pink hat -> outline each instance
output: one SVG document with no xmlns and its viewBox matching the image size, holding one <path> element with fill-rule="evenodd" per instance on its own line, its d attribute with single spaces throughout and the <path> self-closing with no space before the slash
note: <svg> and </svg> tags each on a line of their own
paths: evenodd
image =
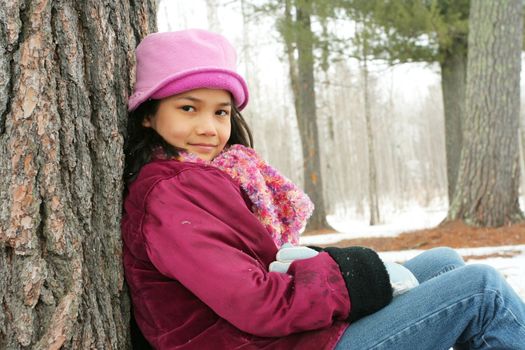
<svg viewBox="0 0 525 350">
<path fill-rule="evenodd" d="M 136 49 L 137 68 L 136 73 L 136 82 L 133 93 L 130 97 L 128 103 L 128 110 L 132 111 L 149 98 L 160 99 L 194 89 L 203 88 L 223 89 L 229 91 L 232 95 L 236 106 L 241 110 L 245 107 L 248 101 L 248 90 L 245 81 L 236 71 L 236 54 L 235 50 L 225 37 L 208 31 L 195 29 L 174 32 L 154 33 L 145 37 Z"/>
</svg>

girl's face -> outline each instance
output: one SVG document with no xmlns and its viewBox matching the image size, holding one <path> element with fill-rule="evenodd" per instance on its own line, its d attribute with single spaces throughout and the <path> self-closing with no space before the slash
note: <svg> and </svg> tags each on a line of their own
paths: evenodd
<svg viewBox="0 0 525 350">
<path fill-rule="evenodd" d="M 162 99 L 155 115 L 147 118 L 143 121 L 143 126 L 152 128 L 167 142 L 173 146 L 182 148 L 204 160 L 212 160 L 222 151 L 230 137 L 231 127 L 232 100 L 229 92 L 223 90 L 202 88 L 189 91 Z"/>
</svg>

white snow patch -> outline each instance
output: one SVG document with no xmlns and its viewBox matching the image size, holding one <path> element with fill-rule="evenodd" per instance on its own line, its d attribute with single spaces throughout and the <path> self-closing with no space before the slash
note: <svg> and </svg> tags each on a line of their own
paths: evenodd
<svg viewBox="0 0 525 350">
<path fill-rule="evenodd" d="M 368 237 L 389 237 L 396 236 L 403 232 L 412 231 L 427 228 L 435 227 L 445 218 L 446 213 L 442 211 L 430 212 L 425 212 L 413 212 L 401 214 L 392 222 L 385 224 L 371 226 L 364 222 L 355 220 L 344 220 L 335 216 L 328 216 L 327 219 L 330 225 L 338 232 L 331 234 L 325 234 L 305 236 L 300 238 L 300 243 L 304 245 L 327 244 L 333 244 L 343 240 Z"/>
<path fill-rule="evenodd" d="M 349 218 L 349 212 L 354 212 L 350 210 L 339 209 L 335 214 L 327 216 L 327 220 L 337 233 L 306 236 L 300 238 L 301 245 L 332 244 L 349 239 L 368 237 L 389 237 L 396 236 L 403 232 L 412 231 L 421 229 L 435 227 L 446 217 L 447 211 L 442 201 L 436 201 L 432 207 L 427 208 L 423 208 L 417 204 L 407 205 L 404 210 L 397 210 L 392 207 L 388 206 L 389 209 L 382 212 L 384 223 L 379 225 L 370 226 L 366 218 L 355 215 Z"/>
</svg>

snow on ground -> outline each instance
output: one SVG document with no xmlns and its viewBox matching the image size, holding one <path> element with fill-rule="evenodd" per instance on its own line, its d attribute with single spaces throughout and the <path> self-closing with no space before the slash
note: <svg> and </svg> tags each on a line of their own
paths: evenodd
<svg viewBox="0 0 525 350">
<path fill-rule="evenodd" d="M 366 237 L 380 237 L 395 236 L 402 232 L 434 227 L 438 225 L 446 216 L 446 210 L 442 208 L 437 208 L 430 210 L 424 210 L 418 207 L 414 207 L 407 211 L 391 214 L 387 223 L 378 225 L 371 226 L 363 219 L 351 219 L 345 218 L 343 213 L 328 216 L 327 221 L 338 233 L 307 236 L 301 237 L 301 244 L 332 244 L 346 239 L 350 239 Z"/>
<path fill-rule="evenodd" d="M 405 232 L 435 227 L 445 219 L 447 214 L 448 208 L 447 200 L 443 198 L 437 198 L 430 202 L 429 207 L 422 207 L 416 203 L 406 203 L 402 209 L 397 208 L 394 203 L 382 202 L 381 211 L 381 216 L 383 223 L 378 225 L 370 226 L 368 222 L 368 214 L 364 213 L 358 214 L 359 211 L 353 207 L 336 207 L 334 215 L 327 215 L 327 220 L 330 225 L 337 233 L 301 237 L 301 244 L 332 244 L 343 240 L 350 239 L 368 237 L 380 237 L 395 236 L 400 233 Z M 520 198 L 521 208 L 525 208 L 525 195 Z"/>
</svg>

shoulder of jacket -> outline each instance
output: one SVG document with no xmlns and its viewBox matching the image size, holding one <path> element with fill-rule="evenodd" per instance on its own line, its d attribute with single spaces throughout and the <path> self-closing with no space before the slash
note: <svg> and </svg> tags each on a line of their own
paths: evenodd
<svg viewBox="0 0 525 350">
<path fill-rule="evenodd" d="M 229 182 L 234 183 L 231 177 L 218 168 L 211 166 L 197 163 L 181 162 L 174 160 L 155 160 L 145 165 L 141 170 L 136 180 L 131 184 L 128 195 L 128 199 L 143 207 L 149 195 L 159 183 L 172 180 L 177 181 L 181 176 L 191 174 L 191 176 L 198 176 L 204 178 L 219 176 Z"/>
</svg>

